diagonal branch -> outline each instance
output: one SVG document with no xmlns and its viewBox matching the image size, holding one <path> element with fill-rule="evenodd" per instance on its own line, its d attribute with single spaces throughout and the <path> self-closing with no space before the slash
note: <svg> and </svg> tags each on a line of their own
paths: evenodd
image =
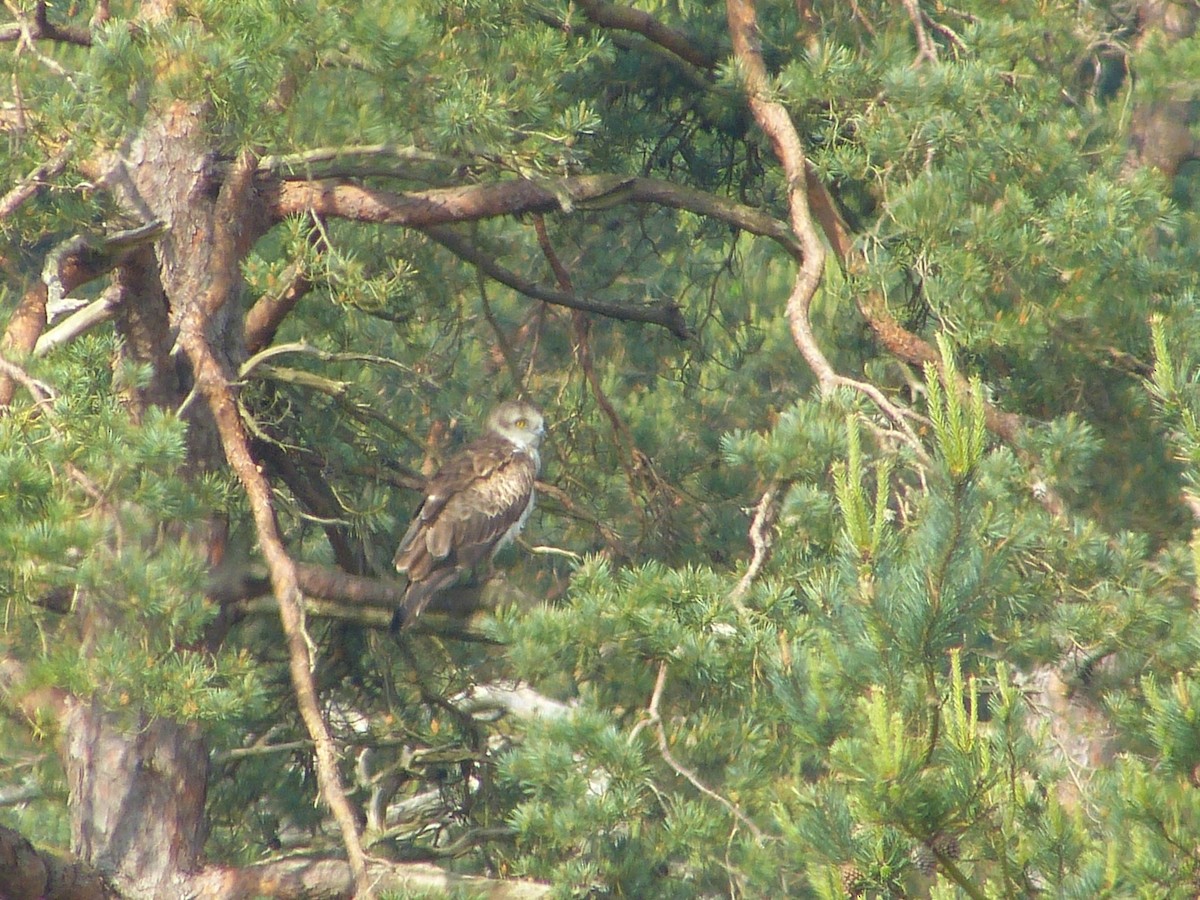
<svg viewBox="0 0 1200 900">
<path fill-rule="evenodd" d="M 459 258 L 471 264 L 488 277 L 528 297 L 551 304 L 620 320 L 659 325 L 681 340 L 686 340 L 690 335 L 687 325 L 678 306 L 673 304 L 659 305 L 625 305 L 582 296 L 572 291 L 550 289 L 537 284 L 502 266 L 490 255 L 451 228 L 438 226 L 425 229 L 425 234 Z"/>
<path fill-rule="evenodd" d="M 41 355 L 57 344 L 76 336 L 82 327 L 89 327 L 112 316 L 113 310 L 107 298 L 102 298 L 64 321 L 49 333 L 43 334 L 55 302 L 78 287 L 95 279 L 117 266 L 144 240 L 152 239 L 159 233 L 159 222 L 152 225 L 117 234 L 98 237 L 79 235 L 62 242 L 48 255 L 42 278 L 27 289 L 10 319 L 0 342 L 0 352 L 19 358 L 31 353 Z M 11 378 L 0 372 L 0 410 L 8 406 L 13 399 L 14 387 Z"/>
<path fill-rule="evenodd" d="M 34 9 L 34 17 L 30 20 L 19 16 L 16 22 L 0 27 L 0 42 L 9 42 L 23 40 L 48 40 L 88 47 L 92 46 L 93 40 L 90 32 L 82 28 L 58 25 L 50 21 L 48 15 L 48 4 L 43 0 L 39 0 Z"/>
<path fill-rule="evenodd" d="M 248 153 L 244 155 L 223 187 L 217 201 L 217 221 L 225 224 L 215 234 L 214 261 L 223 263 L 214 268 L 209 288 L 202 296 L 192 299 L 179 325 L 179 342 L 192 367 L 198 392 L 207 403 L 215 421 L 224 454 L 245 490 L 256 528 L 259 546 L 267 563 L 288 648 L 289 667 L 300 713 L 314 745 L 317 778 L 322 796 L 338 824 L 358 893 L 365 897 L 372 893 L 364 855 L 355 820 L 338 773 L 336 749 L 322 716 L 312 672 L 315 665 L 304 630 L 302 599 L 296 565 L 284 546 L 273 509 L 271 487 L 251 453 L 249 437 L 238 409 L 233 379 L 213 349 L 207 334 L 212 317 L 230 300 L 236 288 L 237 254 L 233 223 L 238 222 L 234 206 L 248 193 L 255 167 Z"/>
<path fill-rule="evenodd" d="M 740 607 L 751 586 L 761 573 L 770 558 L 774 540 L 773 531 L 782 500 L 790 486 L 790 480 L 772 480 L 756 505 L 748 536 L 752 549 L 752 557 L 746 571 L 728 597 L 730 603 Z"/>
<path fill-rule="evenodd" d="M 509 270 L 448 225 L 510 215 L 556 212 L 571 207 L 591 208 L 622 203 L 650 204 L 682 210 L 719 220 L 750 233 L 770 238 L 799 260 L 802 250 L 788 224 L 745 204 L 659 179 L 597 174 L 540 182 L 523 179 L 413 192 L 391 192 L 338 181 L 269 181 L 263 183 L 263 192 L 276 220 L 304 213 L 415 228 L 495 280 L 533 299 L 612 318 L 660 325 L 682 340 L 690 335 L 680 309 L 672 304 L 656 305 L 619 304 L 581 296 L 572 290 L 545 288 Z"/>
<path fill-rule="evenodd" d="M 816 229 L 808 197 L 808 169 L 802 142 L 786 108 L 770 97 L 770 85 L 762 53 L 755 9 L 752 0 L 727 0 L 728 21 L 736 59 L 744 79 L 748 103 L 758 125 L 770 140 L 787 178 L 790 225 L 799 244 L 799 266 L 786 307 L 794 342 L 817 379 L 822 393 L 827 394 L 839 387 L 848 387 L 869 397 L 891 422 L 898 432 L 920 458 L 927 458 L 924 449 L 907 420 L 914 414 L 890 401 L 877 386 L 840 375 L 834 370 L 817 343 L 810 319 L 811 302 L 821 282 L 825 260 L 825 248 Z"/>
<path fill-rule="evenodd" d="M 251 356 L 263 350 L 274 340 L 277 330 L 295 307 L 315 286 L 308 272 L 308 261 L 302 257 L 292 261 L 281 278 L 282 288 L 259 298 L 247 312 L 243 327 L 243 334 L 247 353 Z M 306 236 L 306 242 L 311 251 L 319 255 L 330 251 L 329 237 L 323 223 L 317 216 L 311 215 L 312 227 Z"/>
<path fill-rule="evenodd" d="M 578 0 L 577 4 L 588 20 L 602 27 L 637 33 L 683 60 L 698 68 L 709 71 L 716 67 L 717 59 L 715 55 L 695 44 L 689 36 L 660 22 L 650 14 L 634 8 L 599 0 Z"/>
<path fill-rule="evenodd" d="M 575 353 L 594 398 L 609 422 L 613 432 L 621 463 L 625 471 L 630 491 L 636 501 L 637 469 L 634 462 L 638 452 L 628 428 L 618 414 L 609 399 L 595 371 L 588 334 L 589 323 L 585 314 L 577 310 L 573 315 L 572 322 L 575 335 Z M 552 270 L 561 289 L 570 293 L 574 292 L 572 280 L 553 247 L 542 216 L 536 215 L 533 221 L 539 245 Z"/>
<path fill-rule="evenodd" d="M 0 198 L 0 219 L 6 218 L 14 212 L 25 202 L 43 190 L 48 180 L 60 174 L 65 169 L 75 151 L 74 142 L 67 142 L 49 159 L 39 165 L 25 178 L 20 181 Z"/>
<path fill-rule="evenodd" d="M 670 749 L 670 744 L 660 709 L 661 701 L 668 672 L 668 664 L 664 660 L 660 665 L 654 689 L 643 721 L 654 728 L 660 754 L 669 767 L 686 780 L 700 793 L 724 807 L 734 818 L 748 829 L 759 842 L 765 841 L 768 835 L 735 804 L 703 783 L 696 774 L 676 760 Z"/>
</svg>

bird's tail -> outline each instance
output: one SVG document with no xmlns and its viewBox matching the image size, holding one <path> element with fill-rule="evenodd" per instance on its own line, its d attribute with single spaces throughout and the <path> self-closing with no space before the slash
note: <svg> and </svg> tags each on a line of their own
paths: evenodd
<svg viewBox="0 0 1200 900">
<path fill-rule="evenodd" d="M 401 603 L 394 612 L 391 622 L 390 631 L 394 634 L 410 626 L 420 615 L 437 592 L 456 579 L 457 573 L 453 569 L 434 577 L 418 582 L 410 582 Z"/>
</svg>

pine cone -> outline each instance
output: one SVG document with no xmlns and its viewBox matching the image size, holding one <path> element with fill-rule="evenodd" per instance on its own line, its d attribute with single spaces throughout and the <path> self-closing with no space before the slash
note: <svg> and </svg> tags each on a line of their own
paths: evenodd
<svg viewBox="0 0 1200 900">
<path fill-rule="evenodd" d="M 931 876 L 935 873 L 937 865 L 935 856 L 931 846 L 925 843 L 921 843 L 911 850 L 911 857 L 915 866 L 922 875 L 927 876 Z"/>
<path fill-rule="evenodd" d="M 952 835 L 940 834 L 935 836 L 929 841 L 921 844 L 914 848 L 911 854 L 912 861 L 918 870 L 925 876 L 931 876 L 935 873 L 937 866 L 937 854 L 941 853 L 945 857 L 953 860 L 959 858 L 960 852 L 959 845 L 956 837 Z"/>
<path fill-rule="evenodd" d="M 864 897 L 868 885 L 868 881 L 864 874 L 852 863 L 845 863 L 840 867 L 840 871 L 843 887 L 847 894 L 853 898 Z"/>
<path fill-rule="evenodd" d="M 946 857 L 953 860 L 957 860 L 960 856 L 960 849 L 958 841 L 954 835 L 945 834 L 941 834 L 934 837 L 931 843 L 932 848 Z"/>
</svg>

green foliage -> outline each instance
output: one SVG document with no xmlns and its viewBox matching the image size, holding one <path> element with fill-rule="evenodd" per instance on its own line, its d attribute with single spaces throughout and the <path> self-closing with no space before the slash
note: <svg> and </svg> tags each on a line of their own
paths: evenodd
<svg viewBox="0 0 1200 900">
<path fill-rule="evenodd" d="M 151 714 L 223 722 L 255 702 L 259 677 L 244 657 L 181 651 L 178 647 L 196 643 L 216 610 L 204 597 L 208 570 L 201 548 L 184 537 L 223 504 L 227 487 L 220 478 L 188 473 L 182 421 L 158 409 L 147 410 L 141 422 L 133 422 L 115 390 L 138 381 L 144 372 L 105 369 L 115 350 L 112 338 L 84 338 L 45 368 L 44 378 L 73 388 L 42 404 L 21 403 L 0 420 L 0 469 L 5 479 L 0 495 L 0 541 L 7 551 L 0 559 L 0 583 L 6 600 L 5 650 L 30 666 L 31 683 L 59 686 L 115 709 L 144 710 Z M 79 653 L 80 638 L 92 652 Z M 78 617 L 62 616 L 69 607 Z"/>
<path fill-rule="evenodd" d="M 1200 631 L 1194 605 L 1200 551 L 1186 503 L 1200 490 L 1200 339 L 1195 172 L 1171 184 L 1126 165 L 1129 104 L 1195 98 L 1196 42 L 1125 48 L 1121 5 L 1038 2 L 922 4 L 938 59 L 920 59 L 903 3 L 816 3 L 799 33 L 795 4 L 757 4 L 773 92 L 793 114 L 810 160 L 856 233 L 866 264 L 852 275 L 830 271 L 812 309 L 816 331 L 834 366 L 912 405 L 911 437 L 898 437 L 867 398 L 846 388 L 818 397 L 793 347 L 782 307 L 794 269 L 779 248 L 703 218 L 648 204 L 548 214 L 546 231 L 581 295 L 618 303 L 675 301 L 695 336 L 684 343 L 645 325 L 590 317 L 587 373 L 573 317 L 496 285 L 421 231 L 301 216 L 280 224 L 242 262 L 247 304 L 280 294 L 298 271 L 311 286 L 268 349 L 243 367 L 240 402 L 255 439 L 296 465 L 290 481 L 271 469 L 279 527 L 297 559 L 383 574 L 418 496 L 410 485 L 475 433 L 493 401 L 524 389 L 548 412 L 543 492 L 527 543 L 500 560 L 507 597 L 485 627 L 497 647 L 422 632 L 394 641 L 358 624 L 308 616 L 320 688 L 360 804 L 388 782 L 396 801 L 440 804 L 366 837 L 375 852 L 548 879 L 563 896 L 1193 896 L 1197 885 Z M 20 87 L 29 121 L 0 144 L 0 167 L 15 183 L 70 137 L 79 158 L 119 148 L 177 101 L 205 107 L 216 168 L 241 148 L 276 157 L 291 177 L 345 176 L 389 192 L 588 173 L 659 177 L 785 218 L 786 186 L 743 102 L 719 2 L 638 4 L 713 56 L 714 70 L 679 63 L 640 36 L 589 24 L 571 4 L 459 0 L 389 4 L 196 1 L 130 29 L 135 4 L 116 4 L 92 45 L 3 55 L 4 82 Z M 108 325 L 25 365 L 55 392 L 44 404 L 22 395 L 0 418 L 0 644 L 36 685 L 67 689 L 117 711 L 200 722 L 214 750 L 210 854 L 237 863 L 315 839 L 323 818 L 275 620 L 251 608 L 212 654 L 199 649 L 214 620 L 210 524 L 228 520 L 227 565 L 261 574 L 245 502 L 226 474 L 196 471 L 184 413 L 130 402 L 155 374 L 127 363 Z M 92 172 L 71 167 L 0 225 L 6 311 L 64 236 L 118 226 Z M 45 796 L 9 818 L 62 845 L 64 789 L 38 727 L 0 737 L 1 782 L 35 771 Z M 500 217 L 457 230 L 497 264 L 543 285 L 552 279 L 531 222 Z M 517 681 L 567 705 L 565 714 L 494 722 L 460 708 L 473 687 Z M 864 329 L 857 307 L 869 293 L 940 353 L 939 366 L 903 368 Z M 768 487 L 779 494 L 770 559 L 743 595 L 749 512 Z M 1025 423 L 1018 447 L 989 442 L 986 406 Z M 51 14 L 82 26 L 94 10 L 80 3 Z M 1049 714 L 1043 681 L 1051 671 L 1066 684 Z M 1081 719 L 1105 740 L 1060 732 Z M 354 147 L 331 161 L 307 150 Z"/>
</svg>

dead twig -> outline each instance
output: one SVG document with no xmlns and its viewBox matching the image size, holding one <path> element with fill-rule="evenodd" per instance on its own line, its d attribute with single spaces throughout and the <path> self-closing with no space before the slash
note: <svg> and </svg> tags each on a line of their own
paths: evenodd
<svg viewBox="0 0 1200 900">
<path fill-rule="evenodd" d="M 739 809 L 735 804 L 706 785 L 690 770 L 677 761 L 670 750 L 669 743 L 660 710 L 660 706 L 668 671 L 668 665 L 665 661 L 660 663 L 659 669 L 651 699 L 642 723 L 635 727 L 634 734 L 643 723 L 654 728 L 660 754 L 670 768 L 694 786 L 700 793 L 724 807 L 735 819 L 749 830 L 758 841 L 763 842 L 768 838 L 765 832 Z"/>
<path fill-rule="evenodd" d="M 743 599 L 769 559 L 773 544 L 775 523 L 777 519 L 781 497 L 785 494 L 790 482 L 772 481 L 757 503 L 748 534 L 752 550 L 752 557 L 746 571 L 727 599 L 736 606 L 741 606 Z"/>
</svg>

